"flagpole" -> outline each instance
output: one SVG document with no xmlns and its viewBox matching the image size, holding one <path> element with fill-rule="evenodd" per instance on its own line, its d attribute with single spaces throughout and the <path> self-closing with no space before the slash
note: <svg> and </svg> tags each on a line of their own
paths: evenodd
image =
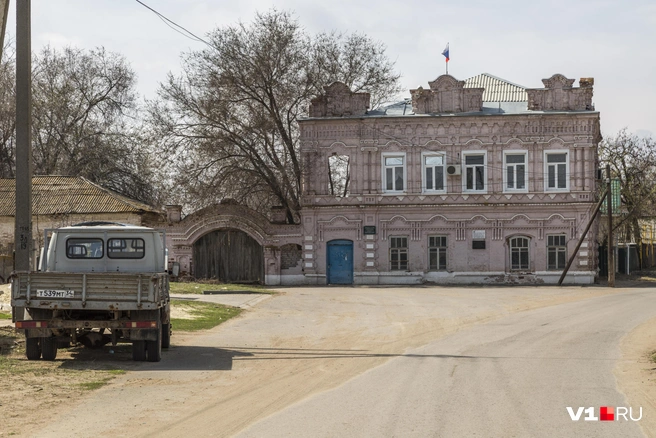
<svg viewBox="0 0 656 438">
<path fill-rule="evenodd" d="M 445 56 L 445 59 L 446 73 L 448 76 L 448 71 L 449 53 L 449 43 L 447 43 L 447 45 L 443 52 L 442 53 L 443 56 Z"/>
</svg>

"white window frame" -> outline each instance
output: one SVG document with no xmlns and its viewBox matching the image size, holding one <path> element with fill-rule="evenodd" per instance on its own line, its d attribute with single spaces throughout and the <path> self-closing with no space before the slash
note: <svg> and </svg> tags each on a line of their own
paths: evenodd
<svg viewBox="0 0 656 438">
<path fill-rule="evenodd" d="M 462 162 L 461 166 L 462 176 L 462 193 L 487 193 L 488 189 L 488 182 L 487 155 L 487 151 L 481 150 L 474 151 L 462 151 Z M 466 158 L 469 156 L 474 156 L 476 155 L 483 155 L 483 189 L 467 189 L 467 169 L 471 167 L 474 168 L 482 165 L 466 165 Z M 474 180 L 473 186 L 476 185 Z M 474 173 L 475 176 L 475 170 Z"/>
<path fill-rule="evenodd" d="M 529 183 L 528 178 L 528 151 L 524 150 L 508 150 L 503 152 L 503 193 L 524 193 L 528 192 L 528 187 Z M 515 167 L 518 163 L 507 163 L 507 156 L 515 156 L 519 155 L 524 155 L 524 188 L 508 188 L 508 167 L 511 166 Z M 517 173 L 515 168 L 514 170 L 514 182 L 516 187 L 517 179 Z"/>
<path fill-rule="evenodd" d="M 383 193 L 403 193 L 407 192 L 408 182 L 407 161 L 406 152 L 389 152 L 382 154 L 381 168 L 382 172 L 381 178 L 382 182 L 382 189 Z M 399 157 L 403 159 L 403 190 L 394 190 L 396 189 L 388 190 L 387 187 L 387 173 L 386 158 L 396 158 Z"/>
<path fill-rule="evenodd" d="M 548 150 L 544 151 L 544 188 L 545 192 L 570 192 L 570 157 L 569 150 L 563 149 L 557 150 Z M 548 164 L 548 155 L 565 154 L 565 188 L 557 187 L 558 183 L 558 166 L 555 164 Z M 549 167 L 554 165 L 555 169 L 556 187 L 549 187 Z"/>
<path fill-rule="evenodd" d="M 438 152 L 422 152 L 421 160 L 422 166 L 421 170 L 422 174 L 422 192 L 427 193 L 447 193 L 446 164 L 446 152 L 440 151 Z M 442 169 L 443 167 L 442 176 L 442 189 L 428 188 L 427 186 L 428 184 L 426 176 L 426 169 L 430 167 L 434 169 L 436 167 L 435 165 L 427 166 L 425 162 L 427 157 L 442 157 Z M 435 187 L 435 173 L 433 169 L 433 187 Z"/>
</svg>

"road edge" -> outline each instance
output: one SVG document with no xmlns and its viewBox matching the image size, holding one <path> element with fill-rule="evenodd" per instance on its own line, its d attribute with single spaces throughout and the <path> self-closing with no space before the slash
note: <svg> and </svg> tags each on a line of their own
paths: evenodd
<svg viewBox="0 0 656 438">
<path fill-rule="evenodd" d="M 656 438 L 656 363 L 652 362 L 650 357 L 652 352 L 656 349 L 656 318 L 652 318 L 636 327 L 622 338 L 620 342 L 621 358 L 613 370 L 619 389 L 625 396 L 629 405 L 635 410 L 639 407 L 643 408 L 643 417 L 638 423 L 646 437 Z"/>
</svg>

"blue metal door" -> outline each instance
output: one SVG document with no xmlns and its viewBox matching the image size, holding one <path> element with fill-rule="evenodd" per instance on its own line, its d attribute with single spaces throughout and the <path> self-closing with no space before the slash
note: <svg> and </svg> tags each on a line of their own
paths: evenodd
<svg viewBox="0 0 656 438">
<path fill-rule="evenodd" d="M 353 242 L 349 240 L 334 240 L 327 243 L 327 284 L 353 284 Z"/>
</svg>

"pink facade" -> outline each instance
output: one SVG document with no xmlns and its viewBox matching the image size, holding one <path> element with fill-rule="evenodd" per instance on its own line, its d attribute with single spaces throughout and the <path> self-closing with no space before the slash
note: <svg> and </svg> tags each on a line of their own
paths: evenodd
<svg viewBox="0 0 656 438">
<path fill-rule="evenodd" d="M 527 90 L 528 104 L 520 111 L 483 110 L 483 88 L 464 88 L 464 82 L 445 74 L 429 84 L 429 89 L 411 90 L 412 100 L 405 113 L 367 112 L 368 94 L 351 93 L 342 83 L 326 88 L 326 94 L 312 102 L 309 118 L 300 121 L 302 157 L 305 172 L 301 218 L 302 269 L 305 283 L 399 284 L 428 282 L 445 283 L 556 283 L 590 218 L 596 194 L 597 146 L 600 139 L 599 114 L 592 107 L 592 80 L 582 80 L 580 87 L 572 87 L 572 81 L 559 74 L 543 81 L 545 89 Z M 592 283 L 596 274 L 596 244 L 593 237 L 586 238 L 566 278 L 566 283 Z"/>
</svg>

